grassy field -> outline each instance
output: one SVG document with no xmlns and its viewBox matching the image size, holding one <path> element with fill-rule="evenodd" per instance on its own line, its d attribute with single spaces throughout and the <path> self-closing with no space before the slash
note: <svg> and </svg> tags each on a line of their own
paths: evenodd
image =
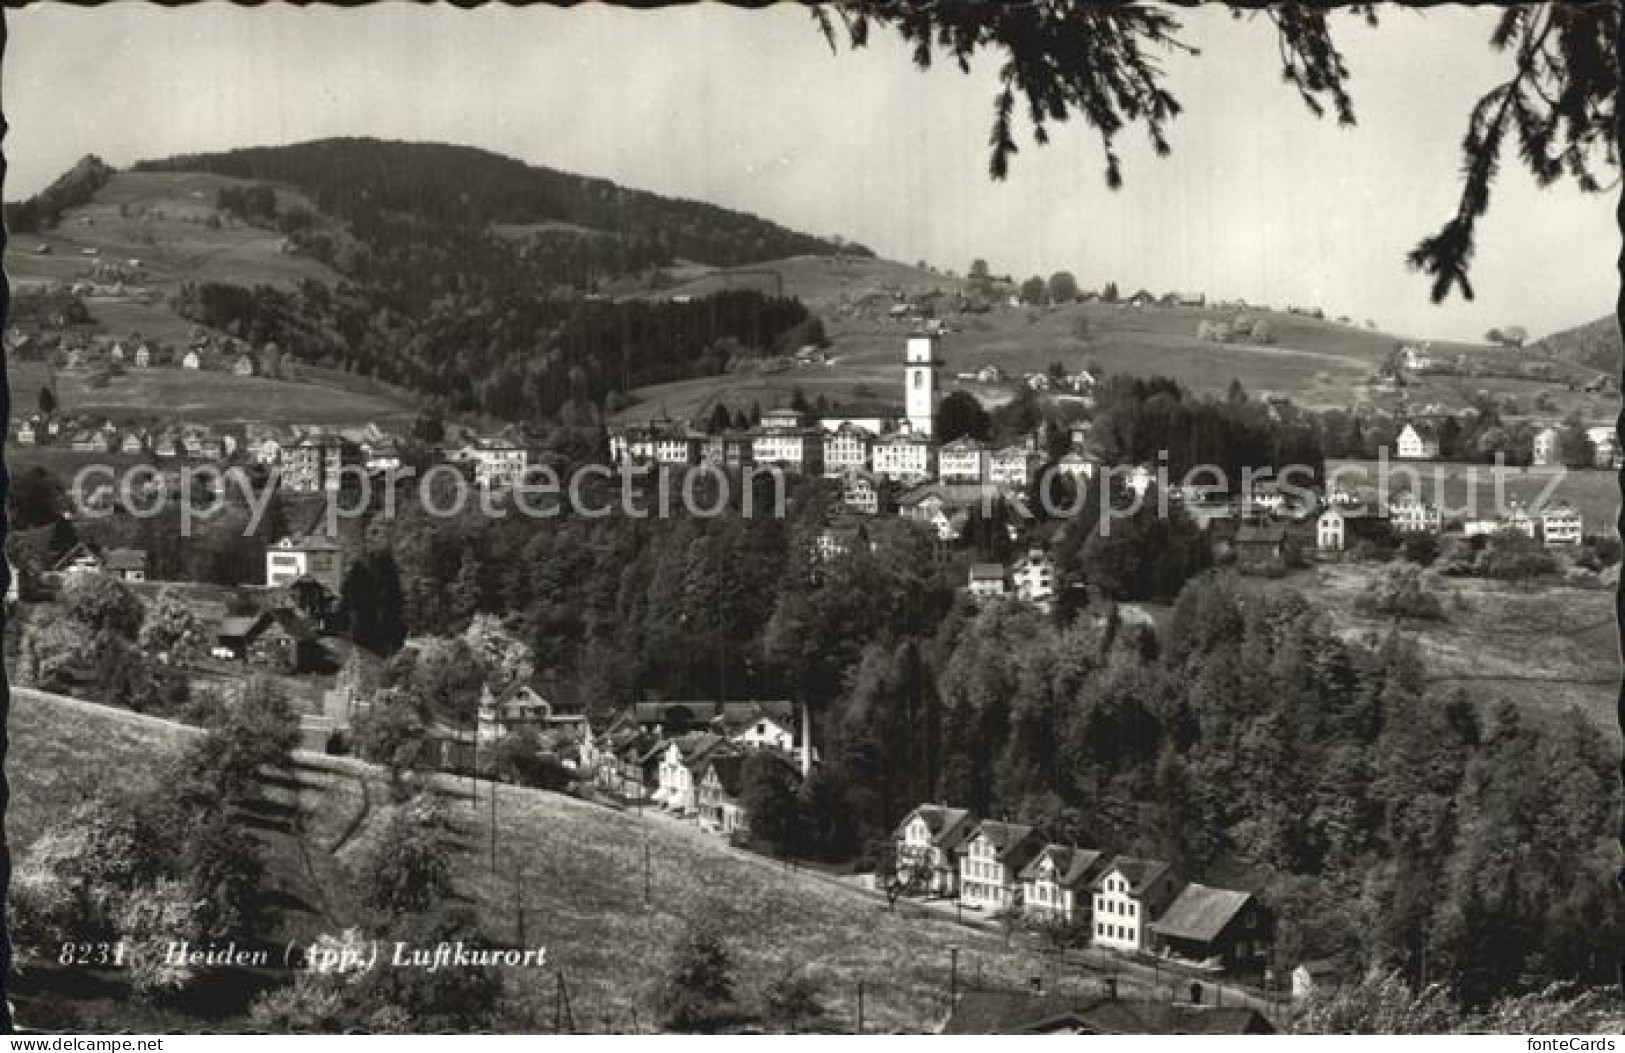
<svg viewBox="0 0 1625 1053">
<path fill-rule="evenodd" d="M 1275 335 L 1272 344 L 1216 344 L 1195 338 L 1200 322 L 1233 319 L 1239 310 L 1084 303 L 1045 308 L 997 306 L 985 314 L 950 316 L 942 346 L 947 391 L 959 386 L 952 375 L 992 364 L 1013 375 L 1043 370 L 1056 360 L 1073 370 L 1095 362 L 1110 372 L 1175 376 L 1199 393 L 1221 394 L 1236 379 L 1255 395 L 1280 394 L 1309 407 L 1344 407 L 1363 402 L 1390 408 L 1401 398 L 1397 392 L 1367 385 L 1372 373 L 1402 338 L 1383 331 L 1275 311 L 1247 309 L 1246 314 L 1267 319 Z M 909 325 L 888 316 L 891 295 L 958 291 L 965 282 L 893 261 L 798 257 L 734 271 L 717 271 L 659 295 L 700 295 L 733 285 L 781 291 L 799 298 L 824 319 L 831 342 L 832 364 L 770 375 L 742 374 L 654 386 L 634 392 L 638 404 L 622 419 L 641 419 L 663 411 L 678 417 L 704 411 L 716 399 L 735 405 L 783 401 L 797 385 L 813 397 L 820 392 L 837 402 L 866 397 L 864 387 L 887 399 L 900 396 L 899 364 Z M 1551 393 L 1561 413 L 1577 407 L 1588 414 L 1599 411 L 1599 399 L 1546 383 L 1439 376 L 1420 378 L 1407 393 L 1413 403 L 1465 406 L 1481 388 L 1513 397 L 1526 407 L 1542 390 Z M 1435 355 L 1465 354 L 1480 362 L 1502 362 L 1505 349 L 1434 341 Z M 995 404 L 1008 396 L 1008 390 L 976 393 Z"/>
<path fill-rule="evenodd" d="M 1498 509 L 1497 486 L 1507 502 L 1515 501 L 1534 509 L 1550 488 L 1545 504 L 1564 500 L 1581 513 L 1586 534 L 1613 534 L 1620 503 L 1619 476 L 1613 472 L 1540 467 L 1518 468 L 1436 462 L 1390 462 L 1388 493 L 1414 489 L 1430 502 L 1441 506 L 1443 519 L 1492 518 L 1506 510 Z M 1377 489 L 1381 474 L 1378 461 L 1327 461 L 1328 479 L 1335 487 Z M 1409 473 L 1416 472 L 1414 487 Z"/>
<path fill-rule="evenodd" d="M 110 380 L 105 388 L 91 388 L 88 373 L 52 370 L 41 362 L 14 362 L 10 367 L 14 421 L 35 411 L 38 388 L 53 383 L 61 413 L 103 416 L 118 420 L 155 420 L 171 423 L 231 423 L 326 424 L 404 421 L 416 414 L 412 406 L 399 397 L 380 391 L 349 390 L 326 383 L 307 383 L 258 377 L 239 377 L 227 372 L 182 370 L 177 368 L 132 369 Z"/>
<path fill-rule="evenodd" d="M 167 294 L 184 282 L 227 281 L 239 284 L 290 284 L 306 277 L 335 283 L 339 276 L 319 262 L 280 251 L 281 234 L 240 223 L 214 209 L 218 188 L 250 184 L 210 174 L 116 172 L 89 204 L 68 211 L 62 223 L 50 232 L 13 238 L 4 259 L 11 280 L 73 282 L 93 258 L 82 250 L 93 249 L 103 257 L 116 260 L 139 259 L 150 278 L 144 283 Z M 309 202 L 286 190 L 279 192 L 279 205 L 311 207 Z M 37 252 L 39 246 L 49 246 L 49 254 Z"/>
<path fill-rule="evenodd" d="M 1407 621 L 1402 630 L 1418 644 L 1429 678 L 1443 686 L 1458 687 L 1487 708 L 1505 699 L 1543 718 L 1566 720 L 1577 709 L 1613 742 L 1620 736 L 1615 710 L 1621 675 L 1613 590 L 1545 584 L 1526 586 L 1467 578 L 1439 578 L 1438 587 L 1445 591 L 1445 619 L 1437 622 Z M 1374 642 L 1393 629 L 1392 620 L 1367 616 L 1356 609 L 1357 598 L 1386 565 L 1350 563 L 1318 566 L 1260 587 L 1290 587 L 1309 597 L 1332 618 L 1340 632 Z"/>
</svg>

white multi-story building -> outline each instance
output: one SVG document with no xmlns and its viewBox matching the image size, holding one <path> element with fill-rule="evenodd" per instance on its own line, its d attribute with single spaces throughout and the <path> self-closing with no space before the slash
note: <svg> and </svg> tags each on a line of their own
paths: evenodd
<svg viewBox="0 0 1625 1053">
<path fill-rule="evenodd" d="M 523 481 L 528 464 L 528 450 L 519 444 L 497 441 L 474 444 L 467 451 L 473 464 L 475 482 L 483 487 L 500 488 L 520 485 Z"/>
<path fill-rule="evenodd" d="M 989 455 L 989 478 L 994 484 L 1008 489 L 1023 490 L 1030 486 L 1040 463 L 1038 452 L 1027 446 L 1017 444 L 994 451 Z"/>
<path fill-rule="evenodd" d="M 816 474 L 822 470 L 823 440 L 818 428 L 798 427 L 768 427 L 764 426 L 752 436 L 752 460 L 759 465 L 776 467 L 791 473 Z"/>
<path fill-rule="evenodd" d="M 1549 546 L 1578 546 L 1583 540 L 1583 522 L 1579 513 L 1566 503 L 1558 503 L 1543 509 L 1541 513 L 1541 532 L 1545 544 Z"/>
<path fill-rule="evenodd" d="M 310 534 L 281 538 L 266 548 L 266 585 L 272 589 L 286 586 L 303 577 L 307 576 L 319 582 L 332 594 L 338 595 L 341 590 L 343 577 L 342 550 L 337 541 L 324 535 Z"/>
<path fill-rule="evenodd" d="M 927 436 L 908 433 L 894 433 L 875 442 L 872 449 L 872 470 L 875 475 L 901 482 L 912 484 L 932 478 L 934 465 L 934 446 Z"/>
<path fill-rule="evenodd" d="M 1395 531 L 1401 533 L 1437 533 L 1441 525 L 1441 513 L 1437 507 L 1420 499 L 1415 493 L 1407 491 L 1396 495 L 1389 502 L 1390 523 Z"/>
<path fill-rule="evenodd" d="M 938 448 L 938 478 L 944 482 L 982 482 L 987 480 L 989 473 L 989 450 L 985 444 L 969 436 L 963 436 Z"/>
<path fill-rule="evenodd" d="M 1017 597 L 1024 601 L 1041 605 L 1048 604 L 1055 595 L 1056 573 L 1054 561 L 1042 549 L 1033 549 L 1013 568 L 1012 577 Z"/>
<path fill-rule="evenodd" d="M 1058 844 L 1050 844 L 1045 846 L 1020 874 L 1023 886 L 1023 911 L 1029 916 L 1042 916 L 1066 922 L 1087 922 L 1091 914 L 1093 900 L 1090 885 L 1109 860 L 1101 851 Z"/>
<path fill-rule="evenodd" d="M 1537 466 L 1553 466 L 1559 464 L 1561 459 L 1561 433 L 1557 427 L 1547 426 L 1536 433 L 1533 438 L 1532 451 L 1532 463 Z"/>
<path fill-rule="evenodd" d="M 1342 512 L 1337 507 L 1330 507 L 1323 511 L 1316 520 L 1316 530 L 1317 548 L 1322 552 L 1343 551 L 1346 543 L 1346 520 Z"/>
<path fill-rule="evenodd" d="M 1095 881 L 1093 889 L 1093 943 L 1130 952 L 1148 949 L 1151 925 L 1179 892 L 1182 884 L 1169 864 L 1159 861 L 1119 856 Z"/>
<path fill-rule="evenodd" d="M 965 841 L 961 858 L 960 895 L 966 906 L 997 911 L 1018 908 L 1021 904 L 1022 883 L 1020 875 L 1042 846 L 1032 826 L 983 820 Z"/>
<path fill-rule="evenodd" d="M 846 422 L 832 432 L 826 432 L 823 437 L 823 473 L 830 478 L 842 477 L 851 472 L 867 471 L 870 466 L 871 449 L 874 439 L 872 433 L 857 425 Z"/>
<path fill-rule="evenodd" d="M 976 821 L 967 810 L 932 804 L 922 804 L 902 820 L 893 834 L 895 870 L 898 881 L 928 893 L 952 896 L 959 890 L 963 842 L 976 828 Z"/>
</svg>

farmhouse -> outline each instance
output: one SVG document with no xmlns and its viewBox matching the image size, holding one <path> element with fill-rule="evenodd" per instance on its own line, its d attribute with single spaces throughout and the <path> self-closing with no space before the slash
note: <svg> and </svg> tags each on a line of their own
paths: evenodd
<svg viewBox="0 0 1625 1053">
<path fill-rule="evenodd" d="M 23 422 L 17 427 L 16 440 L 19 445 L 35 445 L 38 438 L 35 421 L 31 419 Z"/>
<path fill-rule="evenodd" d="M 200 370 L 202 367 L 202 360 L 197 349 L 189 349 L 181 359 L 181 365 L 183 369 L 192 370 Z"/>
<path fill-rule="evenodd" d="M 232 372 L 238 377 L 252 377 L 258 374 L 256 361 L 250 354 L 244 353 L 238 356 L 233 365 Z"/>
<path fill-rule="evenodd" d="M 142 369 L 149 368 L 152 364 L 152 355 L 148 346 L 144 343 L 139 345 L 134 354 L 133 361 L 134 367 Z"/>
<path fill-rule="evenodd" d="M 1184 887 L 1161 915 L 1150 926 L 1153 946 L 1159 953 L 1229 972 L 1256 972 L 1262 970 L 1268 959 L 1271 941 L 1270 919 L 1264 908 L 1251 893 L 1217 888 L 1191 883 Z"/>
<path fill-rule="evenodd" d="M 967 591 L 973 599 L 993 598 L 1005 595 L 1007 588 L 1006 572 L 1004 566 L 998 563 L 975 563 L 970 566 L 968 573 Z"/>
<path fill-rule="evenodd" d="M 1291 542 L 1285 526 L 1277 523 L 1242 523 L 1237 529 L 1231 544 L 1237 566 L 1247 570 L 1273 570 L 1284 566 L 1290 556 Z"/>
<path fill-rule="evenodd" d="M 1091 916 L 1092 902 L 1091 885 L 1110 860 L 1101 851 L 1051 843 L 1045 846 L 1021 872 L 1024 909 L 1027 913 L 1069 923 L 1087 923 Z"/>
<path fill-rule="evenodd" d="M 147 553 L 144 549 L 128 548 L 112 548 L 105 553 L 103 570 L 113 576 L 128 582 L 141 582 L 147 580 Z"/>
<path fill-rule="evenodd" d="M 1182 884 L 1170 865 L 1161 861 L 1129 857 L 1117 857 L 1095 882 L 1093 888 L 1094 944 L 1135 952 L 1150 948 L 1150 925 L 1172 901 Z"/>
<path fill-rule="evenodd" d="M 476 740 L 482 743 L 492 743 L 513 734 L 525 732 L 540 732 L 552 718 L 552 706 L 527 684 L 515 683 L 494 694 L 488 686 L 483 686 L 477 712 Z"/>
<path fill-rule="evenodd" d="M 698 805 L 698 787 L 713 756 L 728 752 L 729 748 L 725 738 L 708 732 L 694 732 L 663 743 L 659 756 L 657 788 L 652 798 L 666 809 L 685 815 L 694 814 Z"/>
<path fill-rule="evenodd" d="M 52 568 L 53 572 L 62 575 L 85 572 L 100 572 L 104 569 L 105 563 L 102 557 L 83 542 L 77 542 L 59 558 Z"/>
<path fill-rule="evenodd" d="M 1593 446 L 1595 467 L 1603 469 L 1614 469 L 1620 467 L 1621 451 L 1616 426 L 1610 425 L 1590 427 L 1586 429 L 1587 436 Z"/>
<path fill-rule="evenodd" d="M 236 659 L 290 674 L 306 672 L 313 667 L 318 648 L 313 631 L 297 615 L 285 610 L 272 610 L 249 616 L 230 616 L 221 621 L 215 634 L 217 646 L 231 652 Z"/>
</svg>

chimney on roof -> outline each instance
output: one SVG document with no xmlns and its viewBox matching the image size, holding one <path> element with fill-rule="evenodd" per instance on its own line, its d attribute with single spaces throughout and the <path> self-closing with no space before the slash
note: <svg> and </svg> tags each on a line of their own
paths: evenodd
<svg viewBox="0 0 1625 1053">
<path fill-rule="evenodd" d="M 801 714 L 801 740 L 800 761 L 801 775 L 804 780 L 810 776 L 811 768 L 811 731 L 810 712 L 806 704 L 802 702 L 800 706 Z"/>
</svg>

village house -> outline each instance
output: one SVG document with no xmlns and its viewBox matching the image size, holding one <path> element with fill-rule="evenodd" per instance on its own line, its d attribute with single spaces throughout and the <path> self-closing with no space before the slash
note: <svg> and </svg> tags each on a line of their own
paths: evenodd
<svg viewBox="0 0 1625 1053">
<path fill-rule="evenodd" d="M 1543 428 L 1534 435 L 1532 442 L 1532 463 L 1536 466 L 1555 466 L 1561 462 L 1561 432 L 1555 426 L 1548 426 Z"/>
<path fill-rule="evenodd" d="M 805 426 L 782 427 L 768 425 L 769 417 L 763 416 L 763 426 L 752 434 L 752 460 L 759 465 L 775 467 L 792 474 L 818 474 L 822 473 L 823 437 L 818 428 Z"/>
<path fill-rule="evenodd" d="M 104 571 L 104 558 L 83 542 L 77 542 L 52 565 L 52 572 L 64 576 L 76 573 L 95 572 Z"/>
<path fill-rule="evenodd" d="M 698 441 L 700 463 L 718 468 L 741 468 L 752 463 L 753 444 L 750 435 L 743 433 L 729 432 L 700 437 Z"/>
<path fill-rule="evenodd" d="M 985 820 L 965 839 L 961 861 L 960 895 L 966 906 L 999 911 L 1021 907 L 1022 884 L 1020 875 L 1042 846 L 1034 828 L 1025 825 Z"/>
<path fill-rule="evenodd" d="M 992 385 L 1002 383 L 1004 379 L 1004 373 L 997 365 L 985 364 L 974 373 L 974 379 L 980 383 Z"/>
<path fill-rule="evenodd" d="M 1165 862 L 1131 857 L 1117 857 L 1093 884 L 1093 907 L 1094 927 L 1092 942 L 1097 945 L 1131 952 L 1150 949 L 1150 925 L 1175 897 L 1182 884 L 1170 865 Z"/>
<path fill-rule="evenodd" d="M 1424 422 L 1409 422 L 1401 430 L 1397 439 L 1397 455 L 1400 459 L 1419 460 L 1428 460 L 1437 459 L 1440 455 L 1440 446 L 1437 431 L 1431 424 Z"/>
<path fill-rule="evenodd" d="M 1316 520 L 1316 539 L 1317 549 L 1322 552 L 1342 552 L 1346 544 L 1346 517 L 1340 509 L 1334 506 L 1322 511 Z"/>
<path fill-rule="evenodd" d="M 1252 893 L 1190 883 L 1185 886 L 1161 914 L 1150 924 L 1152 949 L 1157 953 L 1228 973 L 1261 974 L 1268 961 L 1272 940 L 1271 917 Z"/>
<path fill-rule="evenodd" d="M 856 551 L 872 549 L 867 530 L 861 522 L 854 522 L 844 518 L 839 518 L 825 526 L 815 535 L 813 542 L 813 556 L 820 562 L 828 562 L 850 555 Z"/>
<path fill-rule="evenodd" d="M 234 375 L 241 377 L 254 377 L 258 372 L 255 360 L 250 354 L 242 353 L 236 359 L 232 368 Z"/>
<path fill-rule="evenodd" d="M 325 535 L 312 533 L 301 535 L 290 535 L 279 539 L 266 549 L 266 587 L 278 588 L 290 585 L 299 578 L 308 576 L 336 595 L 341 591 L 344 567 L 341 547 L 335 539 Z"/>
<path fill-rule="evenodd" d="M 142 582 L 147 580 L 148 559 L 146 550 L 133 548 L 111 548 L 104 554 L 103 568 L 106 573 L 126 582 Z"/>
<path fill-rule="evenodd" d="M 319 648 L 314 633 L 306 623 L 291 611 L 279 609 L 248 616 L 230 616 L 221 620 L 215 634 L 216 646 L 230 652 L 234 659 L 287 674 L 299 674 L 313 668 Z"/>
<path fill-rule="evenodd" d="M 1441 526 L 1441 514 L 1438 507 L 1422 500 L 1414 492 L 1404 491 L 1391 498 L 1388 506 L 1389 520 L 1392 529 L 1400 534 L 1438 533 Z"/>
<path fill-rule="evenodd" d="M 697 810 L 699 823 L 702 828 L 728 838 L 748 836 L 748 819 L 741 798 L 746 757 L 738 754 L 725 754 L 712 758 L 706 766 L 697 794 Z"/>
<path fill-rule="evenodd" d="M 1433 361 L 1428 345 L 1405 345 L 1401 350 L 1401 358 L 1404 368 L 1413 372 L 1419 372 L 1424 371 L 1432 367 Z"/>
<path fill-rule="evenodd" d="M 143 343 L 136 350 L 133 357 L 133 363 L 136 368 L 145 369 L 150 367 L 152 363 L 152 355 L 150 349 L 147 344 Z"/>
<path fill-rule="evenodd" d="M 109 361 L 112 363 L 122 365 L 126 360 L 126 351 L 121 341 L 114 341 L 108 353 Z"/>
<path fill-rule="evenodd" d="M 660 756 L 656 791 L 652 798 L 667 810 L 686 816 L 694 814 L 698 806 L 698 788 L 707 766 L 715 756 L 730 751 L 726 739 L 710 732 L 694 732 L 666 742 Z"/>
<path fill-rule="evenodd" d="M 1593 446 L 1595 467 L 1602 469 L 1615 469 L 1620 467 L 1621 453 L 1617 431 L 1613 424 L 1602 426 L 1594 426 L 1586 429 L 1587 437 Z"/>
<path fill-rule="evenodd" d="M 1004 565 L 997 563 L 975 563 L 970 566 L 968 573 L 967 591 L 973 600 L 977 600 L 1001 597 L 1007 593 L 1007 577 Z"/>
<path fill-rule="evenodd" d="M 183 356 L 181 360 L 181 365 L 183 369 L 190 370 L 200 370 L 202 367 L 202 359 L 197 349 L 189 349 Z"/>
<path fill-rule="evenodd" d="M 1025 445 L 1015 444 L 991 452 L 988 461 L 988 475 L 991 482 L 1002 487 L 1024 491 L 1030 486 L 1040 464 L 1040 458 L 1037 451 Z"/>
<path fill-rule="evenodd" d="M 35 420 L 31 418 L 24 421 L 17 427 L 16 440 L 19 445 L 35 445 L 38 439 Z"/>
<path fill-rule="evenodd" d="M 873 477 L 859 472 L 848 472 L 842 479 L 842 501 L 845 506 L 857 513 L 869 516 L 878 515 L 882 510 L 882 495 L 881 488 Z"/>
<path fill-rule="evenodd" d="M 895 879 L 907 888 L 932 895 L 951 897 L 957 895 L 960 885 L 962 845 L 975 828 L 976 821 L 967 810 L 933 804 L 921 804 L 902 820 L 893 833 Z"/>
<path fill-rule="evenodd" d="M 1047 606 L 1055 595 L 1056 571 L 1054 561 L 1041 549 L 1031 549 L 1013 568 L 1012 577 L 1017 598 L 1025 602 Z"/>
<path fill-rule="evenodd" d="M 120 452 L 129 455 L 138 455 L 145 451 L 145 434 L 137 430 L 130 430 L 125 433 L 120 441 Z"/>
<path fill-rule="evenodd" d="M 935 448 L 928 436 L 905 432 L 897 432 L 880 439 L 873 444 L 871 453 L 872 471 L 876 476 L 911 485 L 932 478 L 934 474 Z"/>
<path fill-rule="evenodd" d="M 1563 501 L 1541 509 L 1540 518 L 1541 535 L 1545 545 L 1552 547 L 1571 547 L 1580 545 L 1583 539 L 1583 522 L 1579 513 L 1571 506 Z"/>
<path fill-rule="evenodd" d="M 1346 962 L 1336 957 L 1301 961 L 1291 972 L 1291 991 L 1293 1000 L 1301 1000 L 1313 994 L 1327 994 L 1336 991 L 1347 979 L 1348 967 Z"/>
<path fill-rule="evenodd" d="M 1086 483 L 1093 480 L 1099 467 L 1098 462 L 1084 454 L 1073 451 L 1064 455 L 1055 462 L 1055 469 L 1058 474 L 1066 475 L 1079 482 Z"/>
<path fill-rule="evenodd" d="M 497 692 L 492 692 L 489 685 L 483 685 L 477 711 L 476 740 L 482 744 L 495 742 L 513 734 L 527 732 L 539 733 L 547 726 L 553 715 L 552 706 L 527 684 L 514 683 Z"/>
<path fill-rule="evenodd" d="M 501 489 L 522 485 L 528 467 L 529 451 L 525 446 L 502 440 L 486 440 L 473 443 L 463 449 L 462 459 L 472 464 L 474 481 L 479 486 L 490 489 Z M 687 463 L 687 448 L 685 444 L 683 463 Z"/>
<path fill-rule="evenodd" d="M 1110 860 L 1101 851 L 1051 843 L 1045 846 L 1020 874 L 1023 887 L 1023 909 L 1028 916 L 1071 924 L 1088 925 L 1092 909 L 1092 884 Z"/>
<path fill-rule="evenodd" d="M 989 450 L 985 444 L 969 436 L 963 436 L 940 447 L 937 453 L 938 461 L 938 478 L 944 482 L 957 482 L 978 483 L 989 479 Z"/>
<path fill-rule="evenodd" d="M 1271 571 L 1283 568 L 1292 557 L 1294 549 L 1286 527 L 1277 523 L 1260 523 L 1244 522 L 1238 526 L 1230 544 L 1237 567 L 1250 571 Z"/>
<path fill-rule="evenodd" d="M 831 478 L 839 478 L 854 472 L 863 472 L 869 469 L 873 437 L 870 432 L 854 424 L 844 423 L 834 431 L 824 434 L 822 458 L 824 475 Z"/>
<path fill-rule="evenodd" d="M 772 748 L 791 754 L 797 747 L 796 706 L 788 700 L 765 700 L 761 701 L 722 703 L 712 722 L 713 729 L 735 744 L 750 749 Z"/>
</svg>

